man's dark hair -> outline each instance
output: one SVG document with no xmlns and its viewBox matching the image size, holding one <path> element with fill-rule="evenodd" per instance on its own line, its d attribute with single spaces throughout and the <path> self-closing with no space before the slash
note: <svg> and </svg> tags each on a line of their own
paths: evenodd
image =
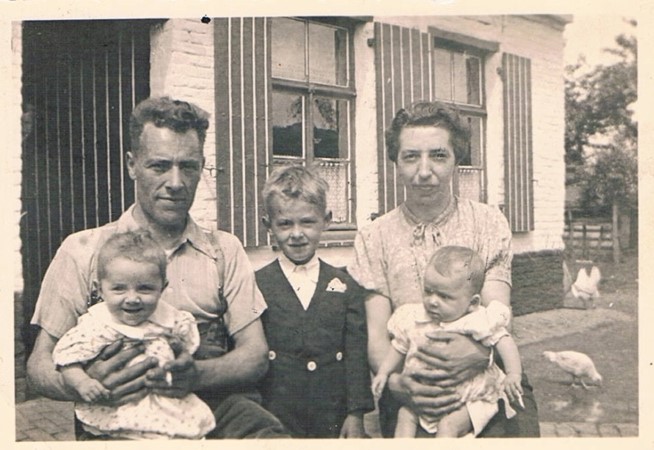
<svg viewBox="0 0 654 450">
<path fill-rule="evenodd" d="M 470 136 L 468 128 L 463 125 L 456 109 L 446 104 L 434 101 L 436 102 L 416 102 L 398 111 L 385 134 L 387 153 L 390 160 L 396 163 L 399 150 L 399 137 L 402 130 L 407 127 L 433 126 L 448 130 L 450 134 L 450 143 L 454 149 L 456 164 L 460 162 L 468 151 Z"/>
<path fill-rule="evenodd" d="M 202 148 L 204 144 L 206 136 L 206 131 L 209 124 L 208 119 L 209 115 L 206 111 L 191 103 L 183 101 L 171 99 L 170 97 L 156 97 L 147 99 L 138 104 L 131 114 L 130 123 L 130 136 L 131 150 L 138 153 L 140 142 L 140 137 L 147 122 L 153 123 L 157 127 L 165 127 L 179 133 L 183 133 L 191 129 L 196 130 Z"/>
</svg>

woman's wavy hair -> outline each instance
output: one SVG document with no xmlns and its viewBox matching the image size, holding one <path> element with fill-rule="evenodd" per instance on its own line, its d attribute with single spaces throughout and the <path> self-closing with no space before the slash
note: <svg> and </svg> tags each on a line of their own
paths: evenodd
<svg viewBox="0 0 654 450">
<path fill-rule="evenodd" d="M 450 142 L 454 151 L 457 165 L 467 154 L 470 140 L 470 134 L 468 129 L 462 122 L 457 110 L 453 107 L 440 102 L 433 102 L 416 102 L 397 112 L 390 126 L 385 132 L 387 153 L 390 160 L 396 163 L 399 150 L 399 138 L 402 130 L 407 127 L 433 126 L 448 130 L 450 134 Z"/>
</svg>

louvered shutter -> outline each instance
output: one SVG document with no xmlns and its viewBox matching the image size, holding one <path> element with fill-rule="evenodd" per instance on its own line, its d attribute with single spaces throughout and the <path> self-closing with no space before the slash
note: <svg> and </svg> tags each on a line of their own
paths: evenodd
<svg viewBox="0 0 654 450">
<path fill-rule="evenodd" d="M 533 168 L 532 157 L 533 151 L 532 130 L 531 95 L 531 64 L 529 59 L 514 55 L 505 53 L 502 60 L 503 73 L 504 147 L 505 186 L 505 213 L 513 232 L 527 232 L 534 229 L 533 195 Z"/>
<path fill-rule="evenodd" d="M 382 214 L 391 210 L 404 201 L 405 195 L 404 188 L 397 176 L 395 166 L 386 156 L 384 132 L 391 122 L 397 110 L 415 101 L 431 99 L 431 68 L 432 60 L 429 33 L 423 33 L 416 29 L 406 28 L 387 24 L 375 23 L 375 56 L 376 74 L 378 155 L 379 213 Z"/>
<path fill-rule="evenodd" d="M 267 97 L 270 91 L 269 62 L 269 24 L 265 18 L 217 18 L 215 22 L 215 31 L 216 147 L 218 228 L 236 234 L 246 247 L 265 245 L 267 237 L 260 220 L 263 209 L 260 193 L 267 175 L 268 161 L 268 120 L 270 107 Z"/>
</svg>

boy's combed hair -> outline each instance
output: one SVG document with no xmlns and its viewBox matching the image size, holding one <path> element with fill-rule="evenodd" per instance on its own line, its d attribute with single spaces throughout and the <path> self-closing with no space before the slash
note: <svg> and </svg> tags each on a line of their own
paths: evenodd
<svg viewBox="0 0 654 450">
<path fill-rule="evenodd" d="M 450 143 L 454 151 L 457 165 L 463 159 L 467 152 L 470 140 L 470 134 L 468 129 L 462 122 L 457 110 L 453 107 L 435 100 L 434 102 L 416 102 L 402 109 L 398 110 L 390 126 L 385 132 L 387 155 L 392 162 L 396 162 L 400 146 L 399 139 L 402 130 L 407 127 L 433 126 L 448 130 L 450 134 Z"/>
<path fill-rule="evenodd" d="M 117 258 L 125 258 L 137 262 L 155 264 L 159 269 L 162 280 L 166 281 L 166 269 L 167 261 L 165 253 L 161 247 L 152 237 L 148 231 L 129 231 L 127 232 L 114 234 L 103 244 L 98 253 L 97 269 L 99 281 L 106 277 L 106 268 L 109 262 Z"/>
<path fill-rule="evenodd" d="M 314 169 L 302 166 L 294 165 L 279 168 L 272 172 L 265 184 L 262 192 L 265 210 L 270 214 L 269 207 L 273 196 L 278 196 L 288 199 L 300 199 L 314 205 L 318 206 L 322 211 L 326 211 L 327 205 L 326 194 L 329 188 L 328 183 L 316 173 Z"/>
<path fill-rule="evenodd" d="M 149 122 L 160 128 L 163 127 L 168 128 L 178 133 L 183 133 L 191 129 L 196 130 L 201 146 L 205 145 L 204 144 L 209 123 L 208 119 L 209 115 L 206 111 L 191 103 L 173 99 L 169 97 L 153 97 L 143 101 L 136 106 L 131 115 L 130 122 L 130 137 L 131 151 L 138 152 L 140 144 L 140 137 L 143 131 L 145 124 Z"/>
<path fill-rule="evenodd" d="M 473 296 L 480 293 L 484 283 L 485 273 L 485 264 L 477 253 L 473 250 L 469 248 L 460 246 L 443 246 L 435 251 L 430 260 L 429 265 L 444 276 L 450 277 L 454 276 L 459 277 L 463 276 L 469 281 Z"/>
</svg>

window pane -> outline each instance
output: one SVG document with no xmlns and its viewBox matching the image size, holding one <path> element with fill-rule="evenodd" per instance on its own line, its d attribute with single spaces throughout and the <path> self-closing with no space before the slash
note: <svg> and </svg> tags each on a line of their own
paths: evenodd
<svg viewBox="0 0 654 450">
<path fill-rule="evenodd" d="M 312 106 L 312 115 L 314 128 L 313 145 L 314 156 L 318 158 L 347 158 L 348 152 L 348 125 L 347 116 L 348 100 L 338 100 L 325 97 L 315 97 Z"/>
<path fill-rule="evenodd" d="M 272 18 L 272 39 L 271 48 L 272 68 L 272 76 L 277 77 L 302 81 L 306 80 L 305 55 L 305 23 L 300 21 L 283 18 Z"/>
<path fill-rule="evenodd" d="M 470 141 L 470 148 L 469 155 L 470 161 L 469 165 L 480 167 L 482 164 L 481 152 L 482 144 L 482 119 L 479 117 L 466 117 L 470 131 L 471 138 Z"/>
<path fill-rule="evenodd" d="M 273 137 L 273 155 L 280 156 L 288 156 L 303 157 L 304 153 L 303 150 L 304 134 L 303 127 L 304 105 L 303 95 L 273 92 L 272 97 L 272 115 Z"/>
<path fill-rule="evenodd" d="M 465 56 L 462 53 L 452 52 L 453 60 L 453 64 L 452 68 L 453 72 L 454 87 L 453 91 L 453 101 L 460 103 L 467 103 L 467 99 L 468 95 L 467 90 L 467 72 Z"/>
<path fill-rule="evenodd" d="M 434 53 L 435 98 L 448 101 L 452 101 L 451 92 L 451 55 L 449 51 L 435 47 Z"/>
<path fill-rule="evenodd" d="M 347 66 L 346 62 L 347 50 L 347 34 L 346 30 L 313 23 L 309 23 L 309 77 L 310 81 L 320 83 L 343 86 L 347 86 Z"/>
<path fill-rule="evenodd" d="M 348 179 L 349 163 L 345 162 L 339 162 L 319 161 L 316 166 L 320 175 L 329 185 L 329 189 L 327 193 L 327 206 L 332 212 L 332 223 L 345 223 L 349 221 L 348 207 L 349 205 L 349 186 Z"/>
<path fill-rule="evenodd" d="M 466 60 L 467 88 L 467 103 L 473 105 L 481 105 L 480 85 L 481 67 L 479 58 L 468 56 Z"/>
</svg>

